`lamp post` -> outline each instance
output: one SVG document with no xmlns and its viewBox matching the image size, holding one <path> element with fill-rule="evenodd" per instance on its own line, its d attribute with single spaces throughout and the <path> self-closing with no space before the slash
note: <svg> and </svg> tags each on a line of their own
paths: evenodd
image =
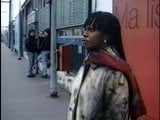
<svg viewBox="0 0 160 120">
<path fill-rule="evenodd" d="M 50 54 L 51 58 L 50 61 L 51 65 L 50 74 L 50 97 L 56 98 L 57 97 L 58 97 L 57 82 L 57 78 L 56 63 L 56 18 L 55 20 L 56 14 L 56 0 L 50 0 L 50 20 L 51 36 L 51 48 L 50 52 L 51 50 Z"/>
</svg>

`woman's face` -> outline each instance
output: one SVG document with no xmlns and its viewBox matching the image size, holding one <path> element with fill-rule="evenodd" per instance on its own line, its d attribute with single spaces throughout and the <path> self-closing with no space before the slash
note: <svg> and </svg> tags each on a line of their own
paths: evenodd
<svg viewBox="0 0 160 120">
<path fill-rule="evenodd" d="M 102 33 L 96 30 L 92 30 L 94 29 L 90 26 L 88 26 L 84 29 L 83 34 L 83 38 L 84 36 L 83 43 L 83 44 L 87 49 L 92 50 L 97 50 L 101 49 L 104 45 L 105 35 Z"/>
</svg>

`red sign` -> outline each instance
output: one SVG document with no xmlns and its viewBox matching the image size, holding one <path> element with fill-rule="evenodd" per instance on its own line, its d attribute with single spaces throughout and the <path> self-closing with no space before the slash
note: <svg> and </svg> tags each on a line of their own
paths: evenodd
<svg viewBox="0 0 160 120">
<path fill-rule="evenodd" d="M 117 16 L 120 22 L 122 29 L 122 35 L 123 43 L 128 62 L 131 66 L 137 78 L 144 101 L 147 108 L 147 120 L 159 120 L 159 105 L 160 107 L 159 100 L 159 47 L 159 32 L 160 24 L 159 20 L 160 12 L 160 5 L 159 0 L 113 0 L 113 14 Z"/>
</svg>

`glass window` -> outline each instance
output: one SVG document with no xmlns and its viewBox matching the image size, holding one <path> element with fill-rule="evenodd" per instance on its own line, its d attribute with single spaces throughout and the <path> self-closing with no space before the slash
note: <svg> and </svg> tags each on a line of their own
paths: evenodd
<svg viewBox="0 0 160 120">
<path fill-rule="evenodd" d="M 92 12 L 98 11 L 102 11 L 111 12 L 112 14 L 112 8 L 113 0 L 93 0 L 92 3 Z"/>
</svg>

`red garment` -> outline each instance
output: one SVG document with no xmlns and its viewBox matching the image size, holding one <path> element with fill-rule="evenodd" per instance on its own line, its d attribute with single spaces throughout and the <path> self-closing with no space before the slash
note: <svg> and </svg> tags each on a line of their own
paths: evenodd
<svg viewBox="0 0 160 120">
<path fill-rule="evenodd" d="M 132 72 L 131 68 L 130 67 L 125 61 L 120 58 L 112 56 L 106 52 L 104 51 L 100 51 L 102 52 L 91 52 L 88 59 L 89 61 L 90 62 L 96 64 L 100 66 L 105 66 L 111 69 L 115 70 L 120 71 L 124 74 L 127 79 L 129 86 L 129 108 L 132 120 L 136 120 L 139 116 L 146 114 L 146 109 L 140 93 L 136 79 Z"/>
</svg>

